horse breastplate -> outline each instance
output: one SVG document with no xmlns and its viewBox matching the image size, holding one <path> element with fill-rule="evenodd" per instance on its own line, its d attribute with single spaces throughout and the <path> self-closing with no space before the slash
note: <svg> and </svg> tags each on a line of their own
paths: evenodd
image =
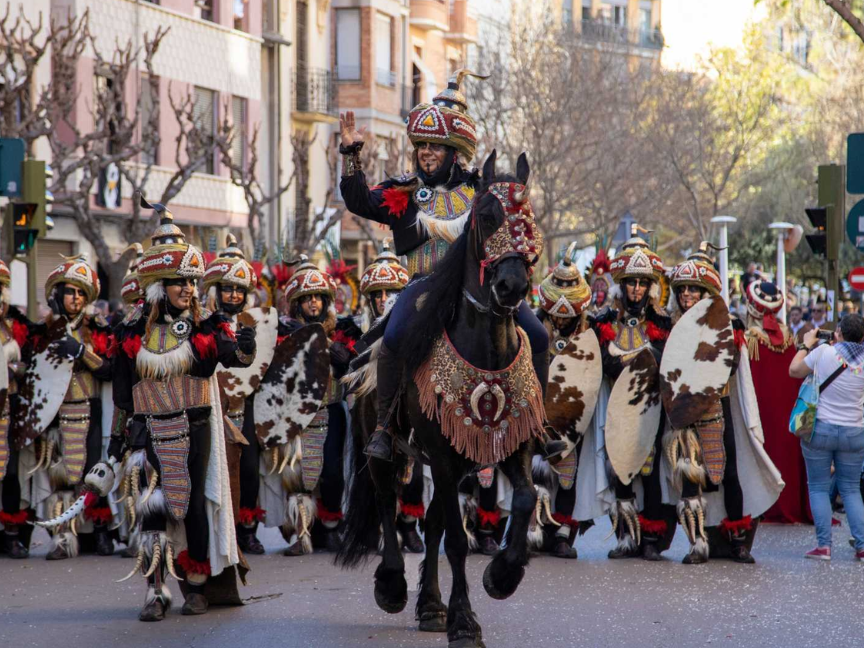
<svg viewBox="0 0 864 648">
<path fill-rule="evenodd" d="M 646 332 L 644 319 L 641 320 L 635 317 L 628 317 L 621 321 L 616 321 L 612 323 L 612 327 L 615 333 L 615 337 L 609 346 L 609 354 L 616 356 L 627 356 L 635 354 L 646 348 L 650 348 L 650 341 Z"/>
</svg>

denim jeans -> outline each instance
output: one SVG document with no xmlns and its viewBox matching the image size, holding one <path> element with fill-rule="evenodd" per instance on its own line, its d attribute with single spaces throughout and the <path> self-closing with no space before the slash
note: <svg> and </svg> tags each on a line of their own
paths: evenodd
<svg viewBox="0 0 864 648">
<path fill-rule="evenodd" d="M 860 487 L 861 470 L 864 459 L 864 428 L 837 426 L 817 419 L 813 434 L 809 442 L 802 439 L 801 445 L 807 471 L 810 502 L 815 524 L 818 547 L 831 547 L 832 519 L 832 510 L 829 494 L 831 483 L 831 467 L 833 462 L 837 485 L 844 504 L 850 529 L 855 541 L 856 551 L 864 550 L 864 507 Z"/>
</svg>

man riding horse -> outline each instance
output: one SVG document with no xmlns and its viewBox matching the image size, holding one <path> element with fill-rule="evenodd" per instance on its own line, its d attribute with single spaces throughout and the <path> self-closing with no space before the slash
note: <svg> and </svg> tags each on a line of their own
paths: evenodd
<svg viewBox="0 0 864 648">
<path fill-rule="evenodd" d="M 348 209 L 361 217 L 389 226 L 393 233 L 396 255 L 406 255 L 409 274 L 429 274 L 463 230 L 472 212 L 475 194 L 480 185 L 479 172 L 468 167 L 476 152 L 477 139 L 474 121 L 467 113 L 468 105 L 460 86 L 465 75 L 478 76 L 466 70 L 459 70 L 450 80 L 447 87 L 429 103 L 420 103 L 410 113 L 408 119 L 408 138 L 414 146 L 412 158 L 417 172 L 386 180 L 371 188 L 367 185 L 360 156 L 364 143 L 364 129 L 356 130 L 354 113 L 348 112 L 340 117 L 343 162 L 340 188 Z M 392 437 L 388 425 L 401 376 L 399 356 L 409 321 L 415 315 L 408 305 L 423 290 L 415 285 L 408 286 L 405 295 L 392 310 L 378 357 L 378 419 L 375 432 L 366 448 L 366 454 L 386 460 L 392 457 Z M 534 369 L 544 391 L 548 374 L 548 333 L 524 301 L 519 307 L 517 323 L 528 334 Z"/>
</svg>

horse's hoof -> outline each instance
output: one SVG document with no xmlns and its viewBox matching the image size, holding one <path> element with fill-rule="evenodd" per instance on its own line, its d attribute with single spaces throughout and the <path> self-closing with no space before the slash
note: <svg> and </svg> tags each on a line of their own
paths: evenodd
<svg viewBox="0 0 864 648">
<path fill-rule="evenodd" d="M 489 596 L 497 600 L 503 600 L 509 598 L 516 590 L 524 575 L 524 567 L 514 567 L 514 570 L 519 572 L 514 574 L 515 578 L 510 580 L 506 589 L 500 588 L 494 583 L 493 572 L 497 563 L 495 559 L 489 563 L 484 571 L 483 580 L 483 586 Z"/>
<path fill-rule="evenodd" d="M 432 611 L 420 614 L 418 630 L 423 632 L 440 633 L 447 632 L 446 610 L 440 611 Z"/>
<path fill-rule="evenodd" d="M 374 595 L 376 603 L 380 609 L 390 614 L 397 614 L 403 611 L 407 604 L 407 591 L 399 598 L 395 600 L 377 586 L 374 589 Z"/>
</svg>

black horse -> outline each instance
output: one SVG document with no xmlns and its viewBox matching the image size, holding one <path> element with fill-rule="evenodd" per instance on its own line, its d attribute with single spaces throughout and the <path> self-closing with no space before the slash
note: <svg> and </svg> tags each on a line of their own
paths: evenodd
<svg viewBox="0 0 864 648">
<path fill-rule="evenodd" d="M 483 166 L 483 182 L 475 198 L 474 211 L 463 232 L 433 272 L 423 280 L 424 291 L 414 304 L 418 314 L 399 352 L 406 365 L 397 421 L 403 440 L 411 429 L 423 460 L 430 465 L 434 484 L 434 495 L 426 513 L 426 557 L 421 565 L 420 588 L 415 610 L 421 631 L 447 632 L 450 648 L 483 646 L 482 631 L 471 608 L 465 571 L 468 543 L 462 522 L 457 487 L 464 476 L 478 465 L 457 452 L 444 435 L 440 424 L 423 414 L 415 374 L 429 356 L 434 344 L 445 331 L 461 357 L 474 367 L 490 372 L 509 368 L 520 350 L 520 339 L 513 316 L 531 286 L 530 270 L 534 260 L 516 252 L 487 260 L 483 243 L 505 223 L 506 214 L 500 200 L 488 190 L 492 184 L 527 185 L 530 170 L 525 153 L 519 157 L 516 176 L 496 176 L 494 150 Z M 390 613 L 399 613 L 408 603 L 404 561 L 397 542 L 396 517 L 399 476 L 405 461 L 384 462 L 357 454 L 350 491 L 343 547 L 336 559 L 343 567 L 356 567 L 378 549 L 380 527 L 384 543 L 381 561 L 375 573 L 375 596 L 378 606 Z M 531 438 L 499 464 L 513 486 L 513 498 L 505 548 L 494 557 L 484 572 L 483 583 L 489 596 L 505 600 L 516 591 L 528 562 L 527 531 L 537 498 L 530 473 L 534 442 Z M 438 583 L 438 551 L 442 536 L 454 579 L 448 606 L 443 604 Z M 527 189 L 519 190 L 517 200 L 527 201 Z"/>
</svg>

